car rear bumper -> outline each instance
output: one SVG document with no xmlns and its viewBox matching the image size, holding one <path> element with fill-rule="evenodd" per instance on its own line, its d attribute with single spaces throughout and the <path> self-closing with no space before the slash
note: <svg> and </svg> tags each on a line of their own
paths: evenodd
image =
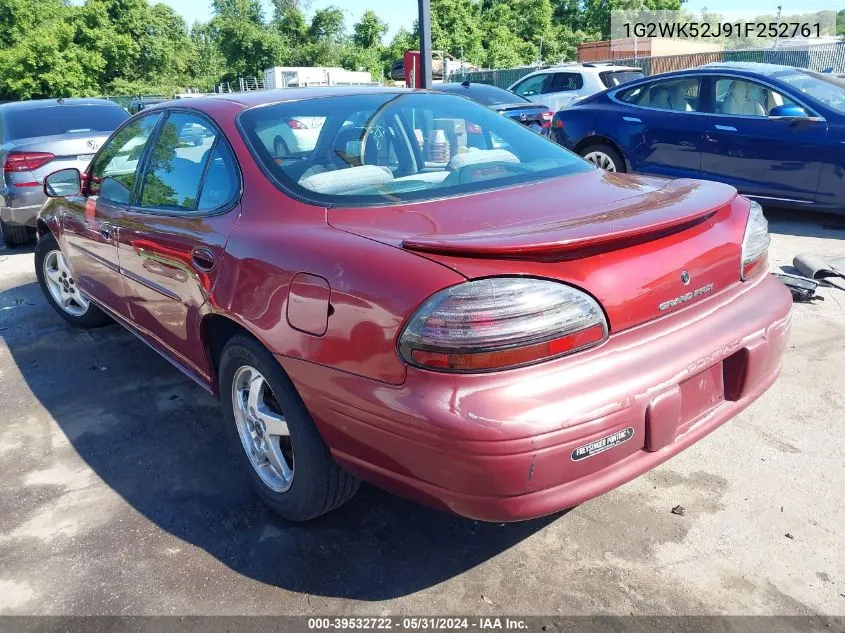
<svg viewBox="0 0 845 633">
<path fill-rule="evenodd" d="M 35 227 L 37 215 L 41 208 L 42 204 L 30 205 L 32 206 L 14 207 L 0 206 L 0 219 L 7 224 L 12 225 Z"/>
<path fill-rule="evenodd" d="M 573 356 L 526 368 L 483 375 L 447 375 L 410 368 L 404 385 L 389 385 L 286 357 L 280 357 L 339 464 L 366 480 L 413 499 L 472 518 L 490 521 L 522 520 L 549 514 L 578 504 L 618 486 L 655 467 L 720 426 L 759 397 L 777 379 L 790 325 L 791 296 L 782 284 L 768 275 L 750 285 L 726 292 L 661 319 L 614 335 L 604 345 Z"/>
</svg>

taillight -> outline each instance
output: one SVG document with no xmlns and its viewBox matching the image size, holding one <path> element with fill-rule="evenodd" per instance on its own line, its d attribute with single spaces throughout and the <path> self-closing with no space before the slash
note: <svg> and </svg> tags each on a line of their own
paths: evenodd
<svg viewBox="0 0 845 633">
<path fill-rule="evenodd" d="M 400 356 L 409 364 L 438 371 L 467 372 L 482 372 L 521 366 L 568 354 L 596 345 L 608 337 L 608 327 L 603 311 L 595 300 L 584 292 L 559 282 L 532 278 L 502 277 L 467 282 L 440 291 L 419 308 L 401 333 L 398 343 Z"/>
<path fill-rule="evenodd" d="M 562 129 L 565 127 L 561 118 L 554 118 L 552 122 L 551 126 L 556 129 Z"/>
<path fill-rule="evenodd" d="M 757 202 L 751 201 L 748 220 L 746 226 L 742 246 L 742 258 L 741 277 L 744 281 L 763 271 L 767 264 L 767 253 L 770 243 L 770 239 L 767 220 L 764 216 L 762 208 Z"/>
<path fill-rule="evenodd" d="M 42 152 L 25 152 L 13 151 L 8 154 L 5 160 L 4 167 L 4 172 L 14 172 L 33 171 L 52 161 L 55 157 L 52 153 Z"/>
<path fill-rule="evenodd" d="M 481 134 L 483 131 L 479 125 L 471 123 L 468 123 L 466 126 L 467 133 L 474 134 Z"/>
<path fill-rule="evenodd" d="M 540 116 L 541 116 L 542 122 L 541 126 L 544 128 L 550 128 L 552 123 L 553 118 L 555 113 L 550 111 L 542 112 Z"/>
<path fill-rule="evenodd" d="M 294 129 L 307 129 L 307 125 L 300 121 L 292 118 L 292 119 L 287 120 L 287 124 L 289 128 Z"/>
</svg>

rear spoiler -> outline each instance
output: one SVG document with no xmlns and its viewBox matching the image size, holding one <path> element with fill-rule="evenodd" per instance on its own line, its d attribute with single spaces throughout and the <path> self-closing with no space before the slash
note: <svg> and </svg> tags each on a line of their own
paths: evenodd
<svg viewBox="0 0 845 633">
<path fill-rule="evenodd" d="M 714 196 L 713 184 L 684 179 L 671 182 L 661 189 L 632 199 L 626 204 L 612 203 L 577 218 L 550 218 L 549 222 L 506 226 L 471 233 L 433 238 L 422 237 L 403 240 L 402 247 L 412 251 L 453 256 L 507 259 L 558 260 L 575 258 L 624 247 L 651 240 L 682 230 L 704 221 L 733 201 L 737 194 L 732 187 L 719 187 L 724 195 Z"/>
</svg>

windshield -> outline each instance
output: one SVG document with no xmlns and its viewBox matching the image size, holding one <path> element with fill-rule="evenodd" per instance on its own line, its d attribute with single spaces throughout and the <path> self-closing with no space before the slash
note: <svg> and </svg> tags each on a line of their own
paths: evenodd
<svg viewBox="0 0 845 633">
<path fill-rule="evenodd" d="M 111 133 L 129 117 L 128 113 L 117 105 L 58 105 L 54 106 L 10 110 L 6 114 L 5 125 L 9 140 L 87 132 L 96 132 Z"/>
<path fill-rule="evenodd" d="M 777 79 L 789 85 L 794 89 L 836 111 L 845 114 L 845 80 L 830 74 L 817 73 L 813 71 L 795 69 L 784 74 L 775 75 Z"/>
<path fill-rule="evenodd" d="M 300 100 L 249 109 L 240 116 L 241 127 L 257 158 L 278 183 L 302 197 L 326 205 L 355 205 L 427 199 L 473 192 L 534 181 L 594 169 L 588 162 L 515 122 L 469 100 L 443 93 L 376 93 Z M 322 119 L 320 128 L 300 128 L 289 124 L 303 117 Z"/>
<path fill-rule="evenodd" d="M 638 70 L 626 70 L 624 71 L 609 71 L 600 73 L 600 77 L 605 87 L 609 88 L 618 86 L 628 82 L 643 78 L 644 74 Z"/>
<path fill-rule="evenodd" d="M 480 84 L 473 84 L 468 87 L 458 84 L 440 87 L 435 86 L 434 89 L 443 92 L 467 97 L 485 106 L 510 105 L 518 103 L 531 103 L 528 99 L 503 89 L 492 86 Z"/>
</svg>

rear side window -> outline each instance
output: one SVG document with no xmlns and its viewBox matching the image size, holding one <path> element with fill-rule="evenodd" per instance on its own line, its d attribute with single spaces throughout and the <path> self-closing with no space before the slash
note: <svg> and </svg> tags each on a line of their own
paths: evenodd
<svg viewBox="0 0 845 633">
<path fill-rule="evenodd" d="M 233 159 L 224 142 L 218 142 L 208 167 L 198 205 L 198 211 L 209 211 L 220 208 L 234 199 L 238 192 L 239 184 L 237 169 Z"/>
<path fill-rule="evenodd" d="M 604 86 L 608 88 L 619 86 L 628 82 L 643 78 L 644 74 L 640 71 L 608 71 L 600 73 L 600 78 Z"/>
<path fill-rule="evenodd" d="M 660 81 L 637 86 L 617 93 L 616 98 L 623 102 L 656 109 L 680 112 L 699 112 L 699 101 L 700 79 L 687 77 Z"/>
<path fill-rule="evenodd" d="M 141 207 L 169 209 L 189 212 L 198 211 L 201 185 L 211 161 L 217 136 L 210 124 L 200 117 L 183 113 L 174 113 L 169 115 L 161 129 L 150 154 L 149 163 L 145 173 L 141 201 Z M 205 204 L 210 204 L 213 197 L 210 193 Z M 218 168 L 214 175 L 221 176 Z"/>
<path fill-rule="evenodd" d="M 578 73 L 555 73 L 546 91 L 550 93 L 573 91 L 583 88 L 583 76 Z"/>
<path fill-rule="evenodd" d="M 129 114 L 117 105 L 55 105 L 57 106 L 37 107 L 26 109 L 11 109 L 7 111 L 5 119 L 5 132 L 7 140 L 16 140 L 28 138 L 87 132 L 111 132 L 129 118 Z"/>
</svg>

